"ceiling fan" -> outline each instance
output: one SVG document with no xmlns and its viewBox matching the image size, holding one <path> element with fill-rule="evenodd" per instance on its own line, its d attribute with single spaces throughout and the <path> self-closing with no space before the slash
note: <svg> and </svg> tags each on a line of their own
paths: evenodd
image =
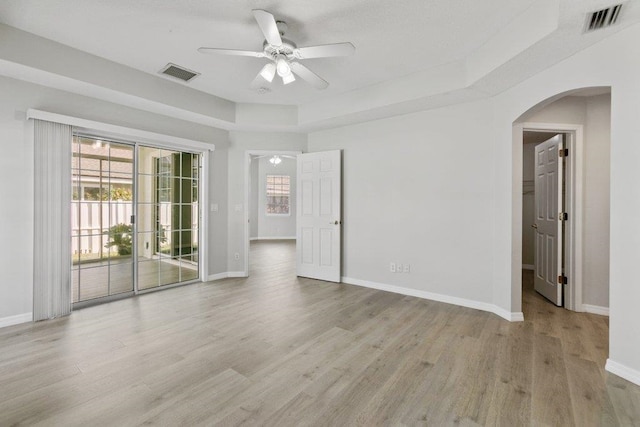
<svg viewBox="0 0 640 427">
<path fill-rule="evenodd" d="M 266 82 L 272 82 L 276 73 L 280 76 L 285 85 L 294 82 L 296 75 L 310 84 L 317 89 L 325 89 L 330 84 L 297 60 L 316 58 L 347 56 L 353 54 L 355 47 L 348 42 L 297 48 L 295 43 L 282 37 L 287 29 L 286 23 L 282 21 L 276 21 L 273 15 L 266 11 L 257 9 L 252 11 L 255 18 L 265 38 L 262 52 L 208 47 L 199 47 L 198 52 L 238 56 L 247 56 L 259 58 L 267 58 L 269 61 L 262 69 L 251 84 L 251 88 L 258 89 Z"/>
</svg>

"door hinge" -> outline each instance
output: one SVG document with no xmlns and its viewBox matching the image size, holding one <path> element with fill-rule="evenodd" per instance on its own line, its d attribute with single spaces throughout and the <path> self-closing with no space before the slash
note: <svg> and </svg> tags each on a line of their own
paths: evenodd
<svg viewBox="0 0 640 427">
<path fill-rule="evenodd" d="M 559 152 L 559 157 L 568 157 L 569 153 L 568 147 L 564 149 L 560 149 Z"/>
<path fill-rule="evenodd" d="M 559 212 L 559 220 L 562 221 L 567 221 L 568 219 L 568 213 L 564 212 Z"/>
<path fill-rule="evenodd" d="M 567 277 L 563 274 L 558 276 L 558 284 L 565 284 L 565 286 L 568 282 Z"/>
</svg>

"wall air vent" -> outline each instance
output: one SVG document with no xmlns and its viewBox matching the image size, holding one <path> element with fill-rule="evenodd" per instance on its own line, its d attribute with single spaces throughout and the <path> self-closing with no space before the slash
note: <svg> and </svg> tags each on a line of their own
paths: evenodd
<svg viewBox="0 0 640 427">
<path fill-rule="evenodd" d="M 591 13 L 587 15 L 587 20 L 585 30 L 585 32 L 589 32 L 608 27 L 616 23 L 618 19 L 622 7 L 622 3 L 605 9 L 599 10 Z"/>
<path fill-rule="evenodd" d="M 171 63 L 170 63 L 160 71 L 160 74 L 166 75 L 180 80 L 184 82 L 188 82 L 201 74 L 176 65 Z"/>
</svg>

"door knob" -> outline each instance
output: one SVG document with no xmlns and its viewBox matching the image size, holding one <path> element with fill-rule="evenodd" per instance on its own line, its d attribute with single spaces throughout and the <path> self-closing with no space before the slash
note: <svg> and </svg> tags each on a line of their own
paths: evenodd
<svg viewBox="0 0 640 427">
<path fill-rule="evenodd" d="M 331 223 L 328 224 L 332 225 L 337 225 L 341 224 L 341 222 L 337 220 Z"/>
<path fill-rule="evenodd" d="M 531 227 L 537 229 L 538 227 L 538 225 L 536 224 L 532 224 Z"/>
</svg>

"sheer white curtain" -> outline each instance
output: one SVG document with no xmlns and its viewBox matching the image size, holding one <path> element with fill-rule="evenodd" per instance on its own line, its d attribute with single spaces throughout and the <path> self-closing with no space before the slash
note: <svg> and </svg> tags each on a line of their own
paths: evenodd
<svg viewBox="0 0 640 427">
<path fill-rule="evenodd" d="M 33 311 L 34 321 L 48 319 L 66 315 L 71 313 L 70 238 L 70 215 L 71 157 L 72 127 L 67 125 L 34 119 L 35 194 L 34 263 L 34 307 Z"/>
</svg>

